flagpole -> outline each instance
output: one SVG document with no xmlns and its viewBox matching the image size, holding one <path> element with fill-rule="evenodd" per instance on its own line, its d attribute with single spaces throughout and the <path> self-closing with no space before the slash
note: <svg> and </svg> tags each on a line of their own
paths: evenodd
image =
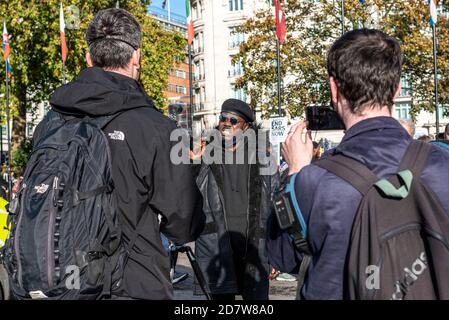
<svg viewBox="0 0 449 320">
<path fill-rule="evenodd" d="M 170 0 L 166 0 L 168 1 L 168 7 L 167 5 L 168 11 L 168 20 L 170 23 L 171 19 L 171 11 L 170 4 Z"/>
<path fill-rule="evenodd" d="M 12 186 L 11 165 L 11 145 L 10 124 L 10 118 L 9 97 L 9 87 L 8 64 L 8 60 L 5 60 L 5 76 L 6 82 L 5 80 L 6 85 L 5 92 L 6 100 L 7 122 L 7 126 L 8 158 L 8 164 L 7 168 L 8 172 L 8 200 L 11 201 L 12 197 Z"/>
<path fill-rule="evenodd" d="M 281 67 L 280 48 L 280 42 L 278 38 L 276 36 L 277 50 L 277 98 L 278 110 L 278 114 L 281 118 L 282 115 L 281 100 Z"/>
<path fill-rule="evenodd" d="M 437 47 L 436 28 L 436 24 L 432 24 L 433 44 L 434 64 L 434 97 L 436 120 L 435 122 L 436 126 L 436 139 L 438 139 L 439 129 L 439 118 L 438 97 L 438 86 L 437 65 Z"/>
<path fill-rule="evenodd" d="M 345 17 L 344 2 L 344 0 L 341 0 L 341 16 L 342 32 L 342 36 L 345 32 L 344 21 Z"/>
<path fill-rule="evenodd" d="M 63 79 L 62 83 L 65 84 L 66 84 L 66 80 L 65 69 L 65 65 L 63 61 L 62 63 L 62 79 L 63 77 L 62 81 Z"/>
<path fill-rule="evenodd" d="M 194 130 L 193 129 L 192 127 L 193 125 L 193 75 L 192 56 L 192 46 L 190 42 L 188 45 L 189 70 L 189 84 L 190 112 L 190 116 L 191 120 L 189 125 L 190 129 Z"/>
</svg>

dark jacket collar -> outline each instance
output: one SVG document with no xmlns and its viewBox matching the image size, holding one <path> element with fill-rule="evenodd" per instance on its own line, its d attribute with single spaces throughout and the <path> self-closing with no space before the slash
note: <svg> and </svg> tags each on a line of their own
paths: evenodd
<svg viewBox="0 0 449 320">
<path fill-rule="evenodd" d="M 347 131 L 342 141 L 330 154 L 341 154 L 350 157 L 363 163 L 375 172 L 376 175 L 383 176 L 393 173 L 391 168 L 395 168 L 399 163 L 408 145 L 413 139 L 395 118 L 389 117 L 377 117 L 364 120 L 356 124 Z"/>
<path fill-rule="evenodd" d="M 57 111 L 66 114 L 78 116 L 81 115 L 95 116 L 110 115 L 127 110 L 146 106 L 153 107 L 153 102 L 145 92 L 143 88 L 136 80 L 118 73 L 105 71 L 101 68 L 93 67 L 85 69 L 81 72 L 76 80 L 61 87 L 56 90 L 50 102 L 53 108 Z"/>
<path fill-rule="evenodd" d="M 401 129 L 402 127 L 398 121 L 392 117 L 381 116 L 383 117 L 378 117 L 366 119 L 359 122 L 354 125 L 349 129 L 345 133 L 345 135 L 341 143 L 348 141 L 359 135 L 363 135 L 365 133 L 369 131 L 378 130 L 376 131 L 381 131 L 385 129 Z"/>
</svg>

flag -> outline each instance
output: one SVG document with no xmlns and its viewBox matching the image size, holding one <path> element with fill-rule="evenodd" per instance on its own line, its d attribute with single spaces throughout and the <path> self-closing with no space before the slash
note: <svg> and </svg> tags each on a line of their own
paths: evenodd
<svg viewBox="0 0 449 320">
<path fill-rule="evenodd" d="M 9 59 L 10 51 L 9 36 L 6 27 L 6 21 L 4 21 L 3 38 L 2 44 L 4 61 L 6 62 L 6 66 L 8 75 L 10 75 L 12 70 Z"/>
<path fill-rule="evenodd" d="M 429 0 L 430 10 L 430 22 L 431 26 L 435 26 L 437 22 L 437 0 Z"/>
<path fill-rule="evenodd" d="M 363 4 L 365 3 L 365 0 L 359 0 L 360 3 Z"/>
<path fill-rule="evenodd" d="M 163 0 L 162 5 L 162 9 L 165 9 L 166 4 L 166 0 Z"/>
<path fill-rule="evenodd" d="M 193 18 L 191 12 L 191 7 L 190 0 L 186 0 L 185 2 L 186 6 L 187 28 L 188 30 L 188 44 L 191 45 L 193 41 L 194 37 L 194 33 Z"/>
<path fill-rule="evenodd" d="M 67 58 L 68 52 L 68 50 L 65 35 L 65 26 L 64 15 L 62 3 L 61 1 L 60 6 L 60 31 L 61 47 L 61 51 L 63 64 L 65 64 Z"/>
<path fill-rule="evenodd" d="M 10 53 L 9 37 L 8 34 L 6 27 L 6 21 L 4 21 L 3 38 L 3 46 L 2 44 L 3 49 L 3 53 L 4 61 L 7 61 L 8 58 Z"/>
<path fill-rule="evenodd" d="M 275 0 L 275 4 L 276 22 L 276 34 L 279 40 L 279 41 L 281 45 L 284 41 L 286 34 L 286 25 L 285 18 L 281 5 L 280 0 Z"/>
</svg>

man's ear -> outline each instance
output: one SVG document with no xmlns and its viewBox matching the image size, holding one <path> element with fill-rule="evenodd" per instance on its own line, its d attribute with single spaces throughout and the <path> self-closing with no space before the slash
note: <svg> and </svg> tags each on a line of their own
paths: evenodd
<svg viewBox="0 0 449 320">
<path fill-rule="evenodd" d="M 138 68 L 140 68 L 140 59 L 141 53 L 140 48 L 139 48 L 134 51 L 132 56 L 133 60 L 133 65 L 137 67 Z"/>
<path fill-rule="evenodd" d="M 330 77 L 329 80 L 330 83 L 331 99 L 335 109 L 336 110 L 338 99 L 338 85 L 336 80 L 334 77 Z"/>
<path fill-rule="evenodd" d="M 402 85 L 401 81 L 400 81 L 397 88 L 396 92 L 394 96 L 394 101 L 400 94 L 402 89 Z"/>
<path fill-rule="evenodd" d="M 91 56 L 89 52 L 87 52 L 86 55 L 86 60 L 88 67 L 93 67 L 93 64 Z"/>
</svg>

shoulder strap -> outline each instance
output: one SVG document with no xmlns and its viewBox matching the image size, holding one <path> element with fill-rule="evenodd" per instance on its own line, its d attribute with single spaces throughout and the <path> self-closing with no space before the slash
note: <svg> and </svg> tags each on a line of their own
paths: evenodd
<svg viewBox="0 0 449 320">
<path fill-rule="evenodd" d="M 416 140 L 413 140 L 410 144 L 405 153 L 403 157 L 399 166 L 399 172 L 409 169 L 412 172 L 414 177 L 420 177 L 423 170 L 427 162 L 429 156 L 431 152 L 432 144 Z"/>
<path fill-rule="evenodd" d="M 379 180 L 375 174 L 359 161 L 353 159 L 343 155 L 339 154 L 326 159 L 320 160 L 314 163 L 316 165 L 332 173 L 351 184 L 355 188 L 363 195 L 366 195 L 375 183 Z"/>
</svg>

